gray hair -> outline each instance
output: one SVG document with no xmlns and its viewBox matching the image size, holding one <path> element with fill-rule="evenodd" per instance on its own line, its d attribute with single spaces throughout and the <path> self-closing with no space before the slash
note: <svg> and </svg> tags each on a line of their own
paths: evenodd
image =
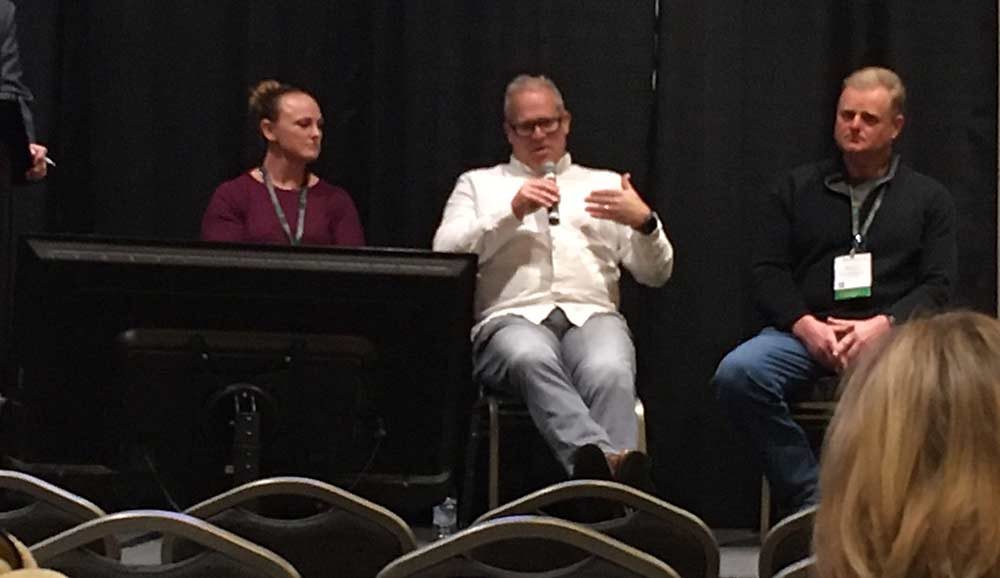
<svg viewBox="0 0 1000 578">
<path fill-rule="evenodd" d="M 563 98 L 558 88 L 552 80 L 543 75 L 533 76 L 525 74 L 520 74 L 510 81 L 506 88 L 505 92 L 503 108 L 505 118 L 509 120 L 511 111 L 513 96 L 521 92 L 530 91 L 548 90 L 555 96 L 557 109 L 560 113 L 565 112 L 565 107 Z"/>
<path fill-rule="evenodd" d="M 860 69 L 854 72 L 844 79 L 843 84 L 844 88 L 850 87 L 859 90 L 868 90 L 881 87 L 887 90 L 890 96 L 893 110 L 896 114 L 901 114 L 905 111 L 906 90 L 899 76 L 891 70 L 886 68 L 873 66 Z"/>
</svg>

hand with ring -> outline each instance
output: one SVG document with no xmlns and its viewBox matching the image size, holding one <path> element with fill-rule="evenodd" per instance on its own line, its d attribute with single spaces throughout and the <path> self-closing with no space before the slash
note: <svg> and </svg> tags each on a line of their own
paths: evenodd
<svg viewBox="0 0 1000 578">
<path fill-rule="evenodd" d="M 641 227 L 649 216 L 651 211 L 650 207 L 642 200 L 630 181 L 630 174 L 626 173 L 621 178 L 621 189 L 608 189 L 592 191 L 585 199 L 587 213 L 596 218 L 611 220 L 635 228 Z"/>
</svg>

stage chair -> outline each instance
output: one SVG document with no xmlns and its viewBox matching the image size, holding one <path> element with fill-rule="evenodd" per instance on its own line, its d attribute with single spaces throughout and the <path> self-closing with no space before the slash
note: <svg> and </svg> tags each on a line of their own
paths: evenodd
<svg viewBox="0 0 1000 578">
<path fill-rule="evenodd" d="M 488 512 L 476 520 L 476 524 L 513 515 L 534 514 L 552 516 L 557 509 L 564 509 L 580 499 L 591 500 L 598 499 L 619 505 L 624 512 L 624 516 L 586 525 L 591 528 L 659 559 L 671 566 L 677 573 L 686 578 L 719 578 L 720 553 L 718 545 L 708 527 L 696 516 L 648 494 L 619 483 L 593 480 L 578 480 L 561 483 L 538 491 Z"/>
<path fill-rule="evenodd" d="M 186 510 L 186 514 L 202 519 L 273 551 L 290 561 L 305 578 L 325 578 L 334 574 L 341 578 L 371 578 L 389 562 L 416 548 L 416 540 L 408 525 L 389 510 L 327 483 L 300 477 L 276 477 L 248 483 L 197 504 Z M 306 517 L 280 520 L 248 509 L 261 498 L 296 496 L 322 503 L 324 510 Z M 190 555 L 191 546 L 165 537 L 162 547 L 162 558 L 166 561 L 175 561 Z"/>
<path fill-rule="evenodd" d="M 797 395 L 788 401 L 791 417 L 808 433 L 813 432 L 821 440 L 835 412 L 839 393 L 839 376 L 822 377 L 810 385 L 803 387 Z M 761 475 L 761 486 L 760 535 L 762 540 L 767 535 L 771 525 L 772 510 L 770 485 L 766 477 Z"/>
<path fill-rule="evenodd" d="M 531 516 L 515 516 L 483 522 L 470 527 L 449 538 L 444 539 L 397 559 L 380 572 L 376 578 L 426 578 L 464 576 L 480 576 L 494 578 L 555 578 L 571 576 L 575 578 L 625 578 L 644 577 L 679 578 L 677 573 L 662 561 L 591 529 L 554 518 Z"/>
<path fill-rule="evenodd" d="M 798 562 L 809 558 L 812 554 L 812 535 L 815 518 L 816 506 L 802 510 L 784 519 L 774 526 L 763 540 L 758 560 L 758 578 L 771 578 L 782 573 L 786 569 Z"/>
<path fill-rule="evenodd" d="M 31 552 L 41 567 L 54 569 L 73 578 L 132 578 L 148 576 L 159 578 L 302 578 L 291 564 L 269 550 L 196 518 L 179 513 L 151 510 L 135 510 L 113 514 L 82 524 L 32 546 Z M 99 556 L 80 547 L 96 540 L 127 532 L 157 532 L 165 535 L 174 535 L 201 545 L 208 550 L 193 558 L 179 563 L 163 563 L 159 565 L 127 565 L 116 559 Z"/>
<path fill-rule="evenodd" d="M 13 470 L 0 470 L 0 490 L 4 490 L 0 518 L 0 525 L 23 543 L 29 545 L 50 537 L 84 522 L 105 516 L 105 512 L 95 504 L 79 496 L 34 476 Z M 119 553 L 118 542 L 109 536 L 104 542 L 100 552 L 116 558 Z"/>
<path fill-rule="evenodd" d="M 459 521 L 462 526 L 468 525 L 477 500 L 479 485 L 477 474 L 480 441 L 485 434 L 488 444 L 487 479 L 487 510 L 498 508 L 501 499 L 500 462 L 501 435 L 505 421 L 521 429 L 530 428 L 534 438 L 543 444 L 526 406 L 521 399 L 501 392 L 481 391 L 479 398 L 473 408 L 470 420 L 470 429 L 466 447 L 464 484 L 460 504 Z M 641 400 L 637 397 L 634 409 L 638 422 L 637 450 L 645 453 L 647 449 L 646 440 L 645 409 Z M 549 459 L 545 472 L 548 478 L 545 482 L 551 483 L 565 480 L 566 474 L 549 451 L 546 455 Z M 484 431 L 482 423 L 485 414 L 487 425 Z"/>
</svg>

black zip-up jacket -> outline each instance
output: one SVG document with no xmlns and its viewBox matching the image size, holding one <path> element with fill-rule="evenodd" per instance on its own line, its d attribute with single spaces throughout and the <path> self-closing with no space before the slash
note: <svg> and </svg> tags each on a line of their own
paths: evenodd
<svg viewBox="0 0 1000 578">
<path fill-rule="evenodd" d="M 850 196 L 832 190 L 824 184 L 827 177 L 844 171 L 841 160 L 829 160 L 798 167 L 776 182 L 758 204 L 752 267 L 756 303 L 769 324 L 786 331 L 802 316 L 810 313 L 821 319 L 829 316 L 859 319 L 886 313 L 901 322 L 915 312 L 940 308 L 950 300 L 957 274 L 957 256 L 954 206 L 950 195 L 942 184 L 899 163 L 895 174 L 886 184 L 882 203 L 867 234 L 865 247 L 873 256 L 873 284 L 871 297 L 839 301 L 833 299 L 833 259 L 852 250 Z M 878 190 L 870 194 L 861 208 L 860 222 L 864 223 Z"/>
</svg>

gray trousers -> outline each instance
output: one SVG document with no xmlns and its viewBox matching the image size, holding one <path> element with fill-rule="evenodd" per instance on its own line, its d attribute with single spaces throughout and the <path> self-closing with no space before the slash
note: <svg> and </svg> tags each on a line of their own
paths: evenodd
<svg viewBox="0 0 1000 578">
<path fill-rule="evenodd" d="M 635 396 L 635 351 L 626 322 L 618 315 L 602 314 L 593 316 L 581 327 L 573 326 L 558 307 L 539 325 L 515 315 L 506 315 L 490 320 L 479 331 L 473 344 L 475 380 L 486 387 L 519 395 L 524 401 L 535 424 L 561 464 L 571 473 L 574 453 L 582 445 L 595 444 L 608 453 L 635 448 L 637 443 L 637 419 L 634 412 Z"/>
</svg>

